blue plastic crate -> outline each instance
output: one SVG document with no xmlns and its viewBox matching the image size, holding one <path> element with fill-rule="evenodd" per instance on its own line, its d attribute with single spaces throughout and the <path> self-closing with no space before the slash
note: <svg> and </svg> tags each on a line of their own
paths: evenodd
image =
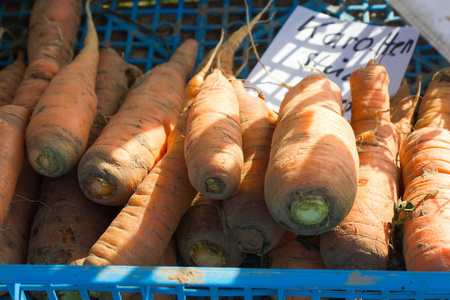
<svg viewBox="0 0 450 300">
<path fill-rule="evenodd" d="M 140 292 L 144 299 L 153 299 L 153 293 L 175 295 L 180 299 L 195 298 L 218 299 L 232 298 L 243 299 L 262 299 L 275 295 L 279 299 L 294 295 L 308 296 L 312 299 L 330 298 L 337 299 L 450 299 L 450 273 L 416 272 L 317 270 L 274 270 L 244 267 L 238 268 L 138 267 L 107 267 L 15 265 L 2 265 L 0 269 L 0 291 L 8 291 L 10 296 L 4 296 L 0 299 L 32 299 L 31 291 L 46 291 L 50 300 L 57 299 L 57 291 L 78 291 L 82 299 L 87 299 L 90 291 L 110 291 L 113 299 L 121 299 L 120 293 Z M 205 1 L 146 1 L 128 0 L 100 0 L 92 7 L 101 44 L 109 44 L 123 53 L 125 60 L 140 67 L 145 72 L 155 65 L 168 60 L 171 54 L 186 38 L 194 38 L 200 42 L 199 60 L 219 41 L 221 28 L 230 33 L 245 23 L 245 7 L 242 0 Z M 270 21 L 255 25 L 253 36 L 261 53 L 274 37 L 278 30 L 298 4 L 338 17 L 342 20 L 357 20 L 371 24 L 399 26 L 405 25 L 403 21 L 383 0 L 278 0 L 273 2 L 268 12 Z M 9 31 L 2 37 L 0 45 L 0 69 L 13 61 L 12 49 L 16 42 L 13 37 L 17 38 L 26 31 L 33 0 L 1 0 L 0 5 L 0 24 Z M 434 72 L 449 65 L 425 40 L 421 39 L 417 45 L 406 75 L 413 89 L 420 74 L 423 84 L 427 84 Z M 259 13 L 267 1 L 249 1 L 248 5 L 252 15 Z M 242 49 L 249 48 L 250 42 L 245 39 L 235 58 L 235 65 L 240 66 L 244 60 Z M 80 49 L 86 28 L 83 16 L 75 51 Z M 251 58 L 239 77 L 245 78 L 257 60 Z"/>
</svg>

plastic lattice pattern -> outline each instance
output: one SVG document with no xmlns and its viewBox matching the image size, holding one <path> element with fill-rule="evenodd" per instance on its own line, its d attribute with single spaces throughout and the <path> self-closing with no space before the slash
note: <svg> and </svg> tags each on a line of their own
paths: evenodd
<svg viewBox="0 0 450 300">
<path fill-rule="evenodd" d="M 123 52 L 125 60 L 140 67 L 143 71 L 147 71 L 155 65 L 167 60 L 172 52 L 187 38 L 193 38 L 199 41 L 200 47 L 198 54 L 199 59 L 218 42 L 222 27 L 229 34 L 245 23 L 247 15 L 245 1 L 222 0 L 157 1 L 119 0 L 97 0 L 92 6 L 96 27 L 101 43 L 110 45 Z M 324 12 L 344 20 L 355 20 L 376 25 L 404 26 L 405 22 L 401 18 L 384 0 L 278 0 L 272 2 L 266 17 L 268 21 L 256 25 L 252 33 L 261 55 L 289 15 L 297 5 L 303 5 L 314 10 Z M 14 46 L 21 35 L 25 34 L 33 0 L 2 0 L 0 4 L 0 24 L 8 31 L 3 35 L 0 45 L 0 68 L 12 62 L 14 57 Z M 422 84 L 426 85 L 436 71 L 450 64 L 422 38 L 418 43 L 409 67 L 405 76 L 410 84 L 411 88 L 415 88 L 415 84 L 419 75 L 422 75 Z M 253 16 L 262 10 L 267 1 L 251 1 L 247 0 L 249 14 Z M 244 61 L 245 51 L 250 45 L 250 40 L 245 40 L 236 54 L 235 65 L 240 66 Z M 239 76 L 244 79 L 256 62 L 256 58 L 250 58 Z M 86 29 L 83 16 L 75 51 L 80 48 Z"/>
<path fill-rule="evenodd" d="M 106 299 L 121 299 L 127 293 L 140 293 L 144 299 L 152 299 L 151 295 L 157 299 L 163 294 L 174 295 L 180 299 L 195 298 L 216 300 L 221 299 L 259 299 L 263 297 L 276 296 L 278 300 L 292 295 L 311 297 L 311 300 L 328 299 L 450 299 L 450 273 L 430 272 L 411 272 L 320 270 L 272 270 L 229 268 L 143 267 L 107 266 L 109 267 L 22 265 L 18 267 L 6 265 L 0 275 L 0 291 L 9 290 L 13 299 L 32 299 L 32 294 L 38 291 L 46 291 L 50 300 L 56 300 L 61 291 L 66 291 L 66 295 L 63 299 L 96 299 L 94 295 L 110 295 Z M 70 298 L 67 291 L 73 292 Z"/>
</svg>

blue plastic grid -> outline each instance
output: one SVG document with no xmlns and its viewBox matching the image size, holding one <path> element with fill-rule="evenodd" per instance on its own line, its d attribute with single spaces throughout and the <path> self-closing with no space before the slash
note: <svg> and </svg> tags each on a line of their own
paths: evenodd
<svg viewBox="0 0 450 300">
<path fill-rule="evenodd" d="M 155 65 L 168 60 L 172 52 L 187 38 L 195 38 L 200 44 L 198 55 L 199 60 L 219 41 L 221 28 L 230 33 L 245 23 L 246 9 L 243 1 L 224 0 L 156 1 L 121 0 L 97 0 L 92 7 L 99 36 L 101 43 L 109 44 L 124 53 L 125 60 L 140 67 L 143 71 L 147 71 Z M 270 18 L 268 22 L 257 24 L 252 33 L 260 53 L 264 51 L 279 29 L 297 5 L 303 5 L 314 10 L 324 12 L 344 20 L 356 20 L 376 25 L 402 26 L 406 24 L 397 13 L 383 0 L 281 0 L 272 2 L 267 14 Z M 424 40 L 420 39 L 417 45 L 409 67 L 405 75 L 412 89 L 416 90 L 417 78 L 421 75 L 422 85 L 426 86 L 434 72 L 450 64 Z M 0 4 L 0 23 L 17 37 L 25 32 L 33 0 L 3 0 Z M 15 43 L 10 34 L 4 34 L 0 46 L 0 68 L 12 62 L 14 57 L 12 47 Z M 267 1 L 247 1 L 249 10 L 253 16 L 262 10 Z M 245 78 L 257 61 L 253 56 L 238 77 Z M 80 48 L 86 29 L 83 17 L 76 47 L 76 52 Z M 238 51 L 235 58 L 235 65 L 240 66 L 244 60 L 244 51 Z M 246 49 L 251 45 L 248 39 L 241 44 L 241 49 Z"/>
<path fill-rule="evenodd" d="M 88 290 L 103 290 L 113 292 L 113 299 L 120 299 L 118 292 L 140 292 L 145 299 L 151 299 L 150 292 L 174 294 L 181 299 L 188 297 L 204 297 L 215 299 L 226 297 L 236 297 L 252 299 L 276 294 L 279 299 L 296 294 L 318 299 L 324 297 L 350 299 L 450 299 L 450 273 L 387 272 L 320 270 L 274 270 L 246 268 L 233 269 L 191 268 L 168 268 L 100 267 L 4 265 L 0 267 L 0 291 L 8 291 L 13 299 L 31 298 L 30 291 L 35 290 L 47 291 L 50 299 L 56 299 L 55 290 L 79 290 L 84 299 Z M 139 6 L 139 1 L 100 0 L 93 7 L 97 29 L 101 43 L 108 44 L 123 52 L 125 60 L 140 67 L 145 71 L 169 58 L 171 52 L 187 38 L 194 38 L 200 42 L 199 59 L 217 44 L 222 27 L 229 33 L 245 23 L 245 7 L 242 1 L 225 0 L 221 1 L 157 1 L 152 5 Z M 289 15 L 298 4 L 333 15 L 343 20 L 359 20 L 370 24 L 400 26 L 404 25 L 403 21 L 383 0 L 317 0 L 273 1 L 267 15 L 271 17 L 268 22 L 255 25 L 253 36 L 260 52 L 268 45 Z M 14 57 L 12 47 L 16 43 L 11 36 L 19 36 L 25 32 L 33 0 L 1 0 L 0 5 L 0 24 L 11 32 L 3 35 L 0 45 L 0 68 L 12 62 Z M 425 86 L 434 72 L 449 65 L 429 44 L 422 40 L 417 45 L 406 75 L 413 89 L 419 74 Z M 260 11 L 267 1 L 248 1 L 249 9 L 253 16 Z M 80 47 L 86 30 L 83 19 L 76 46 L 76 52 Z M 255 59 L 251 59 L 240 75 L 245 78 L 255 63 Z M 234 61 L 238 67 L 243 61 L 243 51 L 238 52 Z M 242 45 L 241 50 L 250 46 L 247 39 Z M 120 7 L 130 1 L 131 7 Z M 110 4 L 109 9 L 101 8 L 105 4 Z"/>
<path fill-rule="evenodd" d="M 56 300 L 56 291 L 78 291 L 83 299 L 88 299 L 89 291 L 111 292 L 112 299 L 121 299 L 124 293 L 140 293 L 144 299 L 151 299 L 152 293 L 174 295 L 179 299 L 186 299 L 192 297 L 215 300 L 222 299 L 259 299 L 265 297 L 276 296 L 278 300 L 293 295 L 310 297 L 314 300 L 327 298 L 340 299 L 450 299 L 450 273 L 430 272 L 405 272 L 329 270 L 269 270 L 233 268 L 196 268 L 174 267 L 135 267 L 117 266 L 99 267 L 73 266 L 5 265 L 0 276 L 0 291 L 8 290 L 14 300 L 31 299 L 31 293 L 35 291 L 47 291 L 50 300 Z"/>
</svg>

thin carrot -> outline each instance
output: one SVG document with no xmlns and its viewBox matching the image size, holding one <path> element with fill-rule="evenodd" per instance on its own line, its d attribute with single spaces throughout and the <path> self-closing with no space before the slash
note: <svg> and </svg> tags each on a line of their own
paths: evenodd
<svg viewBox="0 0 450 300">
<path fill-rule="evenodd" d="M 2 226 L 0 226 L 0 264 L 26 264 L 29 239 L 32 223 L 38 206 L 37 202 L 40 196 L 40 187 L 42 177 L 33 170 L 26 156 L 24 156 L 23 164 L 15 189 L 14 195 L 11 202 L 9 212 Z"/>
<path fill-rule="evenodd" d="M 447 230 L 447 222 L 450 217 L 449 194 L 450 166 L 448 158 L 450 154 L 450 139 L 448 105 L 450 85 L 449 69 L 443 69 L 434 75 L 419 106 L 418 119 L 414 131 L 408 135 L 407 139 L 402 146 L 400 154 L 402 173 L 405 189 L 400 207 L 402 209 L 398 220 L 402 224 L 403 254 L 407 271 L 450 271 L 450 236 Z"/>
<path fill-rule="evenodd" d="M 337 85 L 321 75 L 313 74 L 306 77 L 288 91 L 280 106 L 278 122 L 273 135 L 270 156 L 265 179 L 265 200 L 274 219 L 287 229 L 302 235 L 314 235 L 328 231 L 338 225 L 348 214 L 355 200 L 357 185 L 359 160 L 353 131 L 349 123 L 341 115 L 342 95 Z"/>
<path fill-rule="evenodd" d="M 86 148 L 90 129 L 96 112 L 97 100 L 95 92 L 95 84 L 99 59 L 98 38 L 90 9 L 90 0 L 86 1 L 87 22 L 87 33 L 85 37 L 83 48 L 74 59 L 56 75 L 48 85 L 33 112 L 25 134 L 28 157 L 34 169 L 40 174 L 51 177 L 57 177 L 67 173 L 77 165 Z"/>
<path fill-rule="evenodd" d="M 396 127 L 390 120 L 389 75 L 384 67 L 371 59 L 365 67 L 358 68 L 352 72 L 349 80 L 352 100 L 351 123 L 356 139 L 359 157 L 359 174 L 358 187 L 355 202 L 350 212 L 343 221 L 331 230 L 322 234 L 320 247 L 323 259 L 329 269 L 352 269 L 387 270 L 389 263 L 392 231 L 389 225 L 394 216 L 394 205 L 398 198 L 401 175 L 398 160 L 398 154 L 401 140 L 397 135 Z"/>
<path fill-rule="evenodd" d="M 14 95 L 13 104 L 20 105 L 28 108 L 31 113 L 47 87 L 49 83 L 53 78 L 73 57 L 74 46 L 80 23 L 82 8 L 82 0 L 63 1 L 53 0 L 38 0 L 33 3 L 28 30 L 27 49 L 27 57 L 29 62 L 22 80 Z"/>
<path fill-rule="evenodd" d="M 97 97 L 97 108 L 95 117 L 89 133 L 88 148 L 93 143 L 109 120 L 118 110 L 126 94 L 136 79 L 142 75 L 142 71 L 137 67 L 124 61 L 123 57 L 111 46 L 103 46 L 101 45 L 99 49 L 99 60 L 95 90 Z"/>
<path fill-rule="evenodd" d="M 210 267 L 237 267 L 243 262 L 245 255 L 239 248 L 236 242 L 223 230 L 220 217 L 222 201 L 209 198 L 199 193 L 193 201 L 191 206 L 182 217 L 175 233 L 175 237 L 181 257 L 187 266 Z"/>
<path fill-rule="evenodd" d="M 0 107 L 0 140 L 3 144 L 0 148 L 0 170 L 2 170 L 2 175 L 0 179 L 0 227 L 3 224 L 7 216 L 10 205 L 22 165 L 25 150 L 24 139 L 24 133 L 29 121 L 28 111 L 22 107 L 9 104 Z"/>
<path fill-rule="evenodd" d="M 269 158 L 271 141 L 275 126 L 269 122 L 268 109 L 263 99 L 249 95 L 241 80 L 233 80 L 232 84 L 239 101 L 240 116 L 243 144 L 244 162 L 239 189 L 235 195 L 223 200 L 223 212 L 224 224 L 228 233 L 237 243 L 242 252 L 264 255 L 270 249 L 274 247 L 283 234 L 284 228 L 275 221 L 270 214 L 264 199 L 264 179 Z"/>
<path fill-rule="evenodd" d="M 179 46 L 168 62 L 158 65 L 136 80 L 133 86 L 127 94 L 117 113 L 111 118 L 94 143 L 83 156 L 78 166 L 78 176 L 81 188 L 88 198 L 96 202 L 111 205 L 121 205 L 126 203 L 137 187 L 166 152 L 167 138 L 173 128 L 182 109 L 184 97 L 183 93 L 189 76 L 194 68 L 198 44 L 195 40 L 190 39 Z"/>
<path fill-rule="evenodd" d="M 17 56 L 13 63 L 7 66 L 0 71 L 0 106 L 2 105 L 9 104 L 13 101 L 13 97 L 23 77 L 26 68 L 25 61 L 25 49 L 19 49 Z"/>
</svg>

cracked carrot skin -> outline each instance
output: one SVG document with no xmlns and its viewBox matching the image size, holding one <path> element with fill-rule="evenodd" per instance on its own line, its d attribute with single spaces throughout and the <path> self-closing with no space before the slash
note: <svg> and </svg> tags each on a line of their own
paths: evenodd
<svg viewBox="0 0 450 300">
<path fill-rule="evenodd" d="M 187 130 L 185 142 L 185 157 L 191 182 L 198 192 L 213 199 L 225 199 L 236 193 L 239 187 L 243 163 L 242 138 L 239 115 L 239 105 L 236 94 L 230 82 L 217 68 L 207 76 L 192 104 L 187 122 Z"/>
<path fill-rule="evenodd" d="M 355 134 L 359 157 L 359 174 L 358 187 L 355 202 L 349 214 L 340 224 L 331 230 L 322 234 L 320 247 L 323 259 L 329 269 L 386 270 L 389 264 L 392 229 L 389 224 L 394 216 L 394 206 L 399 196 L 400 181 L 401 177 L 398 156 L 401 139 L 398 135 L 396 125 L 390 121 L 389 111 L 390 105 L 390 99 L 388 90 L 389 78 L 387 71 L 383 66 L 372 60 L 364 67 L 358 68 L 351 73 L 350 80 L 350 85 L 352 101 L 351 124 Z"/>
<path fill-rule="evenodd" d="M 338 86 L 323 76 L 313 74 L 306 77 L 296 85 L 288 91 L 280 106 L 278 122 L 273 135 L 270 156 L 265 179 L 265 199 L 268 207 L 274 219 L 287 229 L 302 235 L 314 235 L 328 231 L 338 225 L 348 214 L 354 202 L 357 187 L 359 158 L 357 152 L 354 133 L 348 121 L 341 116 L 342 97 Z"/>
<path fill-rule="evenodd" d="M 137 187 L 166 152 L 167 138 L 174 127 L 182 110 L 184 98 L 184 91 L 188 78 L 194 68 L 199 43 L 191 39 L 179 46 L 168 62 L 159 65 L 137 79 L 127 94 L 117 113 L 113 116 L 92 145 L 85 153 L 78 164 L 78 175 L 80 186 L 87 197 L 95 202 L 110 205 L 122 205 L 126 203 Z"/>
</svg>

